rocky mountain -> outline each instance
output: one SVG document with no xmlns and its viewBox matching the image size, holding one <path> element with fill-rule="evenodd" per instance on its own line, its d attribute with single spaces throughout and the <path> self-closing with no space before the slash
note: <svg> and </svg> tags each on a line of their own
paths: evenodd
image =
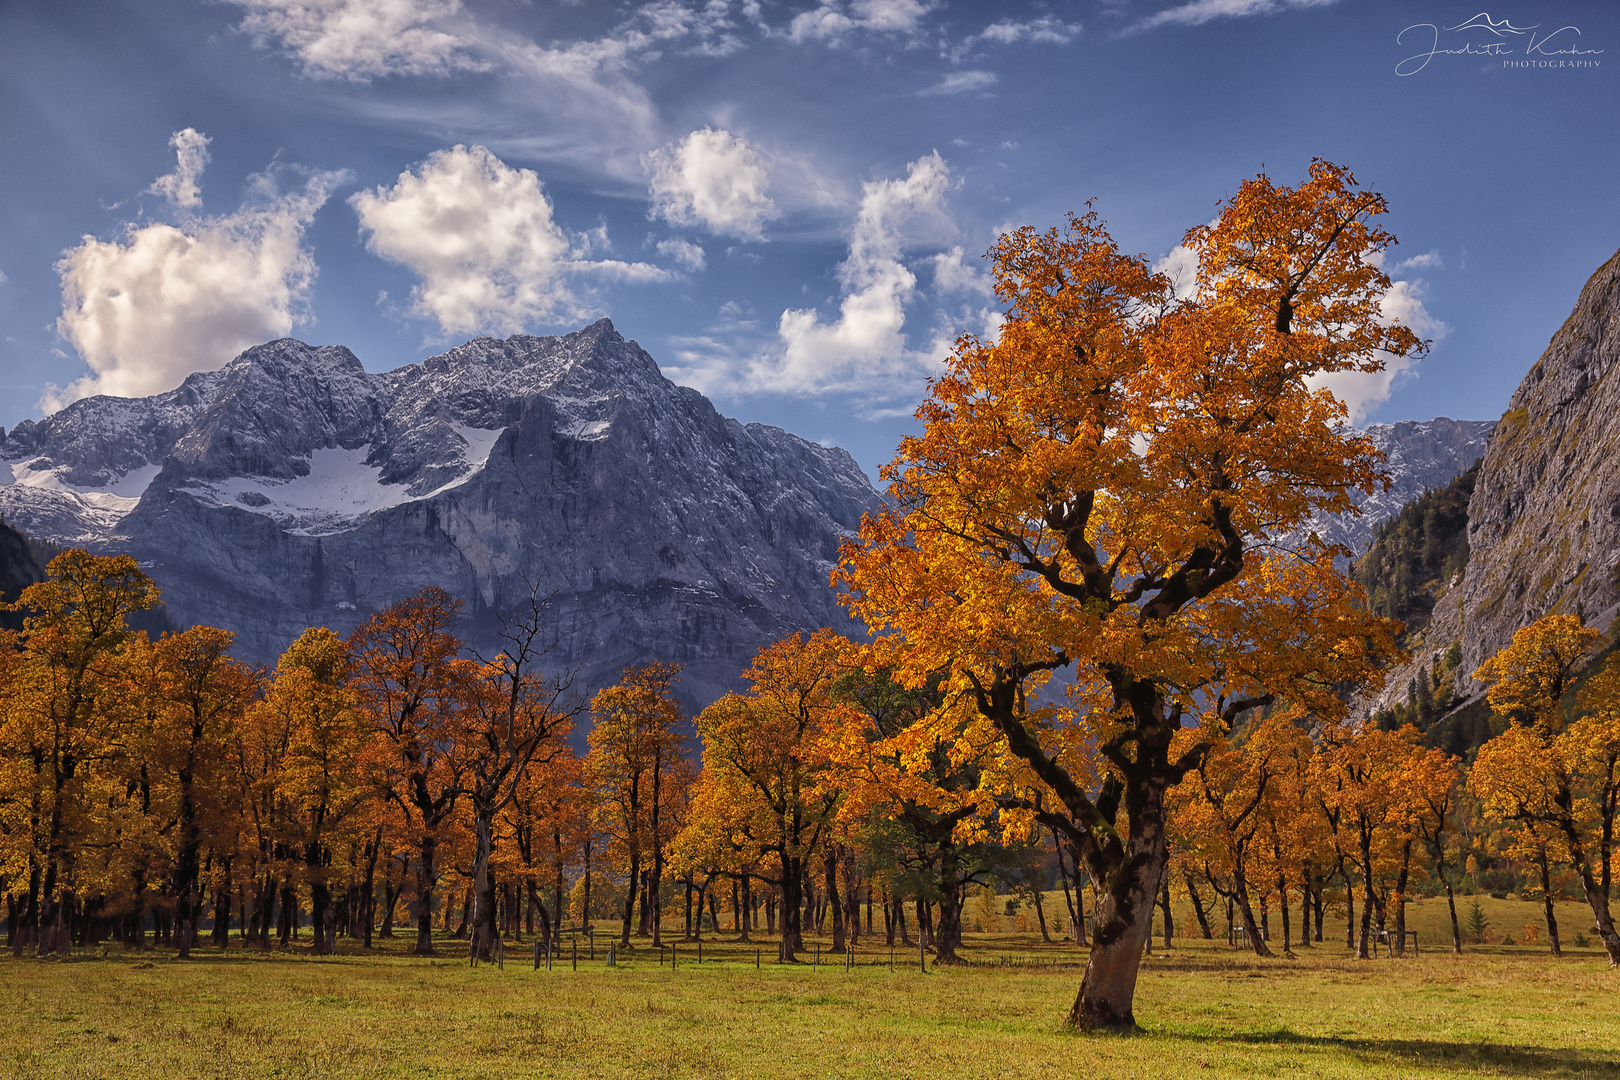
<svg viewBox="0 0 1620 1080">
<path fill-rule="evenodd" d="M 1489 444 L 1469 509 L 1469 542 L 1472 553 L 1461 597 L 1467 625 L 1462 651 L 1469 670 L 1504 645 L 1516 629 L 1550 612 L 1572 612 L 1605 632 L 1620 608 L 1620 373 L 1620 256 L 1619 252 L 1589 278 L 1573 310 L 1515 392 Z"/>
<path fill-rule="evenodd" d="M 1413 662 L 1393 671 L 1384 691 L 1368 707 L 1376 712 L 1405 702 L 1415 681 L 1425 672 L 1465 705 L 1484 690 L 1469 675 L 1510 640 L 1515 631 L 1547 613 L 1576 613 L 1589 625 L 1607 633 L 1620 610 L 1620 374 L 1620 252 L 1588 279 L 1570 315 L 1520 385 L 1491 434 L 1467 508 L 1467 568 L 1444 582 L 1427 627 L 1409 642 Z"/>
<path fill-rule="evenodd" d="M 724 692 L 760 646 L 793 630 L 827 625 L 852 629 L 827 582 L 838 544 L 879 501 L 867 478 L 847 452 L 810 443 L 780 429 L 723 418 L 700 393 L 664 380 L 653 358 L 604 320 L 566 337 L 477 339 L 424 362 L 372 375 L 349 350 L 283 339 L 250 349 L 218 371 L 193 375 L 175 391 L 143 399 L 91 398 L 0 435 L 0 515 L 37 539 L 135 554 L 156 578 L 174 622 L 215 624 L 237 630 L 239 655 L 269 663 L 305 626 L 325 624 L 345 632 L 375 611 L 430 584 L 444 587 L 466 604 L 465 636 L 488 645 L 499 614 L 527 601 L 531 581 L 550 594 L 560 644 L 554 656 L 589 685 L 603 685 L 630 662 L 662 658 L 687 664 L 683 695 L 698 705 Z"/>
<path fill-rule="evenodd" d="M 43 574 L 24 537 L 0 520 L 0 602 L 15 602 L 26 587 L 43 579 Z M 0 611 L 0 629 L 22 630 L 23 618 L 20 613 Z"/>
<path fill-rule="evenodd" d="M 1404 506 L 1427 491 L 1444 487 L 1483 456 L 1494 421 L 1458 421 L 1442 417 L 1427 421 L 1407 421 L 1369 426 L 1363 433 L 1385 454 L 1385 466 L 1391 487 L 1370 494 L 1353 493 L 1361 516 L 1318 513 L 1304 531 L 1314 530 L 1327 542 L 1343 544 L 1358 556 L 1369 546 L 1379 525 L 1395 517 Z"/>
</svg>

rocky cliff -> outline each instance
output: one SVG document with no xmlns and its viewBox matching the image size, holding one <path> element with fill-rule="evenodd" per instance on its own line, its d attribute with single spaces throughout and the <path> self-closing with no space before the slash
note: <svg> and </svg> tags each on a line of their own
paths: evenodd
<svg viewBox="0 0 1620 1080">
<path fill-rule="evenodd" d="M 604 320 L 566 337 L 478 339 L 419 364 L 371 375 L 347 349 L 283 340 L 252 348 L 218 371 L 192 376 L 176 391 L 143 399 L 91 398 L 0 438 L 0 513 L 33 537 L 135 554 L 159 583 L 172 619 L 234 628 L 240 656 L 269 662 L 309 624 L 348 630 L 371 613 L 430 584 L 444 587 L 466 603 L 465 636 L 487 645 L 498 615 L 526 602 L 529 581 L 551 594 L 560 643 L 555 659 L 600 686 L 630 662 L 664 658 L 687 664 L 683 696 L 698 705 L 724 692 L 760 646 L 794 630 L 824 626 L 852 629 L 827 582 L 838 544 L 879 499 L 849 454 L 805 441 L 780 429 L 726 419 L 698 392 L 669 383 L 649 355 Z"/>
<path fill-rule="evenodd" d="M 1606 632 L 1620 604 L 1620 373 L 1620 256 L 1619 252 L 1589 278 L 1573 310 L 1519 386 L 1491 438 L 1469 508 L 1469 542 L 1472 553 L 1462 591 L 1464 666 L 1470 671 L 1510 640 L 1514 630 L 1550 612 L 1570 612 Z"/>
<path fill-rule="evenodd" d="M 1465 571 L 1444 582 L 1428 626 L 1408 642 L 1414 660 L 1392 672 L 1385 690 L 1366 706 L 1376 712 L 1405 702 L 1421 668 L 1450 689 L 1456 702 L 1468 703 L 1484 690 L 1469 677 L 1482 662 L 1508 643 L 1516 630 L 1548 613 L 1569 612 L 1606 633 L 1620 610 L 1620 374 L 1620 257 L 1619 253 L 1590 277 L 1571 313 L 1518 388 L 1490 436 L 1467 509 L 1468 560 Z"/>
</svg>

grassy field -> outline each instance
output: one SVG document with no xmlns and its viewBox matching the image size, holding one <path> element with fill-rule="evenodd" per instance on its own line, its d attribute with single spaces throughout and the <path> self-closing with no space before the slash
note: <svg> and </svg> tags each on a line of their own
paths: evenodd
<svg viewBox="0 0 1620 1080">
<path fill-rule="evenodd" d="M 1590 948 L 1554 962 L 1543 949 L 1502 946 L 1356 963 L 1339 942 L 1271 962 L 1194 939 L 1145 961 L 1136 1008 L 1146 1034 L 1129 1038 L 1076 1036 L 1061 1029 L 1085 956 L 1073 946 L 1044 946 L 1029 935 L 971 935 L 964 967 L 918 972 L 915 951 L 899 950 L 891 973 L 886 950 L 864 952 L 857 967 L 777 965 L 769 942 L 756 971 L 753 946 L 706 942 L 703 965 L 684 944 L 674 970 L 643 946 L 609 969 L 601 959 L 536 972 L 514 946 L 504 968 L 467 966 L 462 942 L 444 941 L 444 959 L 411 959 L 398 941 L 374 952 L 315 959 L 297 950 L 271 955 L 205 949 L 185 963 L 164 953 L 88 952 L 66 961 L 0 960 L 0 982 L 13 1014 L 0 1039 L 0 1075 L 22 1077 L 952 1077 L 1390 1077 L 1447 1076 L 1620 1077 L 1620 977 Z M 1535 905 L 1486 900 L 1493 922 L 1518 930 Z M 1416 905 L 1419 925 L 1444 916 L 1444 900 Z"/>
</svg>

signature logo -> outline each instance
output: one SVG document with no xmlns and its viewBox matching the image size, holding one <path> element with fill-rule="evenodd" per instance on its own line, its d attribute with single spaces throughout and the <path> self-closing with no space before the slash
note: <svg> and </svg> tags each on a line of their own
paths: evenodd
<svg viewBox="0 0 1620 1080">
<path fill-rule="evenodd" d="M 1488 12 L 1481 12 L 1465 21 L 1446 28 L 1432 22 L 1409 25 L 1397 35 L 1396 44 L 1422 49 L 1397 63 L 1395 71 L 1398 76 L 1411 76 L 1423 71 L 1438 56 L 1469 56 L 1502 57 L 1504 68 L 1583 68 L 1600 66 L 1602 61 L 1590 58 L 1603 54 L 1603 49 L 1585 48 L 1581 30 L 1571 24 L 1543 32 L 1543 23 L 1519 26 L 1506 18 L 1495 21 Z"/>
</svg>

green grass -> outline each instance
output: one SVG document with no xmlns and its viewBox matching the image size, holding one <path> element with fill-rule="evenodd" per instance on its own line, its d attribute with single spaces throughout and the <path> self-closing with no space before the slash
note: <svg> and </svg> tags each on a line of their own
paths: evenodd
<svg viewBox="0 0 1620 1080">
<path fill-rule="evenodd" d="M 1591 949 L 1554 962 L 1543 949 L 1495 947 L 1455 956 L 1439 949 L 1415 959 L 1355 962 L 1339 943 L 1270 962 L 1195 939 L 1144 962 L 1136 1009 L 1146 1034 L 1130 1038 L 1076 1036 L 1060 1028 L 1077 986 L 1085 954 L 1071 946 L 1043 946 L 1026 935 L 972 936 L 965 967 L 917 972 L 915 951 L 898 949 L 893 973 L 884 950 L 864 952 L 858 969 L 774 965 L 775 945 L 766 942 L 756 971 L 753 947 L 706 942 L 702 966 L 686 944 L 673 971 L 643 945 L 611 970 L 600 960 L 535 972 L 514 945 L 505 968 L 466 966 L 461 942 L 445 941 L 440 959 L 414 959 L 396 941 L 368 956 L 345 949 L 332 958 L 205 949 L 183 963 L 163 953 L 88 952 L 66 961 L 0 960 L 0 983 L 12 1013 L 0 1039 L 0 1075 L 23 1077 L 1033 1077 L 1207 1077 L 1620 1076 L 1620 977 Z"/>
</svg>

